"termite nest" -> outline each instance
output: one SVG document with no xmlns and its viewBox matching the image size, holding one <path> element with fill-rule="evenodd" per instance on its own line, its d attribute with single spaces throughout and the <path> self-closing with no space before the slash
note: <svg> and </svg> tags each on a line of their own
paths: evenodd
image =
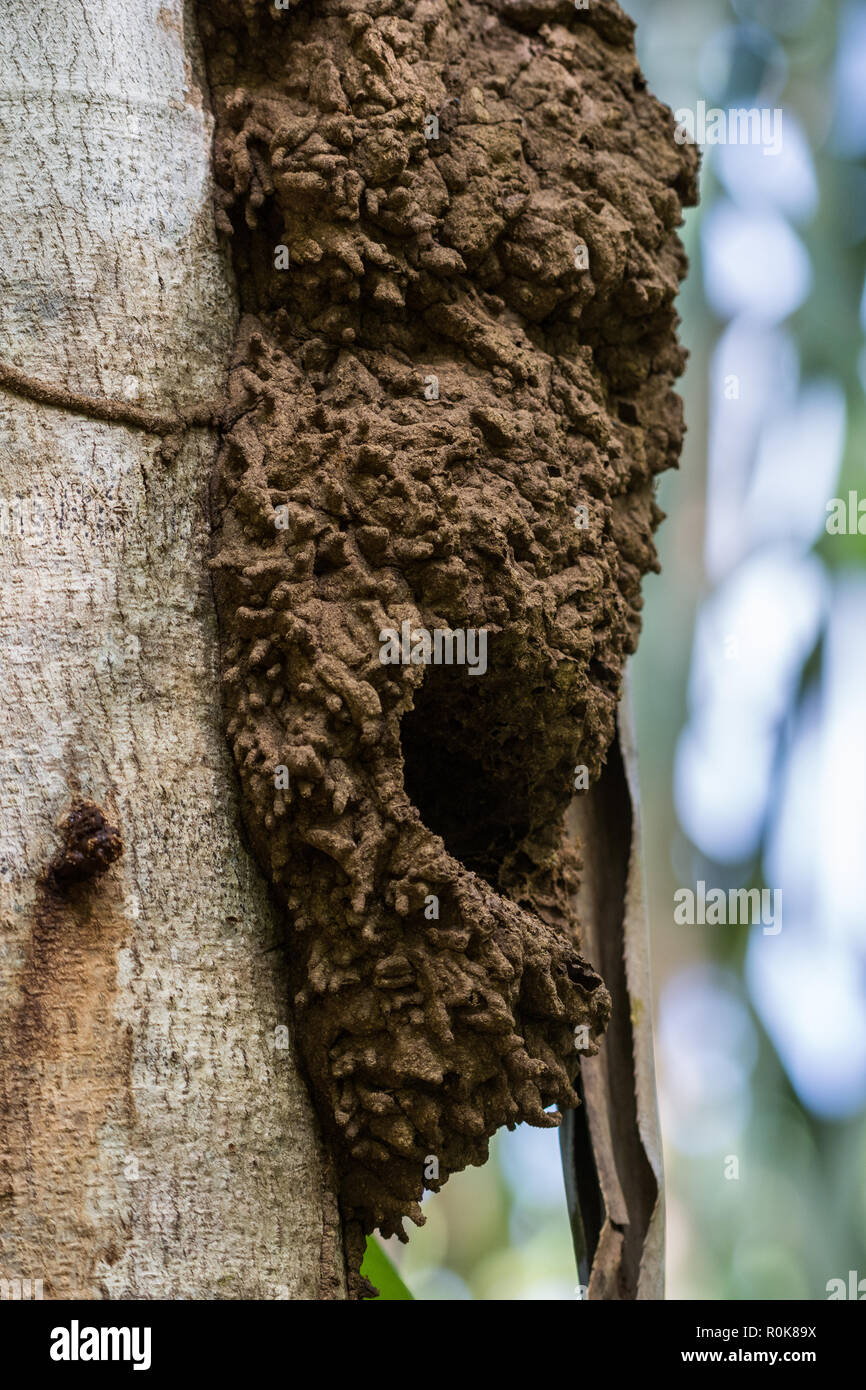
<svg viewBox="0 0 866 1390">
<path fill-rule="evenodd" d="M 580 11 L 558 0 L 324 0 L 279 10 L 265 0 L 199 6 L 216 124 L 214 160 L 219 226 L 230 237 L 242 309 L 212 490 L 215 584 L 228 732 L 240 778 L 245 829 L 286 916 L 296 1030 L 321 1124 L 337 1166 L 348 1251 L 357 1258 L 364 1232 L 403 1233 L 403 1218 L 419 1221 L 421 1191 L 486 1158 L 489 1138 L 500 1125 L 559 1123 L 551 1109 L 576 1105 L 577 1035 L 596 1051 L 611 1004 L 602 979 L 583 958 L 572 901 L 580 859 L 562 846 L 562 821 L 578 763 L 597 780 L 614 732 L 624 662 L 638 641 L 642 575 L 655 568 L 656 476 L 679 457 L 684 426 L 673 384 L 683 366 L 674 301 L 686 261 L 675 230 L 695 193 L 696 152 L 675 142 L 672 115 L 648 93 L 634 54 L 631 21 L 609 0 Z M 486 630 L 488 669 L 381 662 L 379 632 L 410 628 Z"/>
</svg>

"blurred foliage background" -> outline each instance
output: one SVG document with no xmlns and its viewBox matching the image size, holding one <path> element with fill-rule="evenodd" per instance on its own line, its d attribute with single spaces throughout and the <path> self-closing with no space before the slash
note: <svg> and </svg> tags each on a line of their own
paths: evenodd
<svg viewBox="0 0 866 1390">
<path fill-rule="evenodd" d="M 781 149 L 766 155 L 760 143 L 705 147 L 701 204 L 682 230 L 692 269 L 679 300 L 690 367 L 682 385 L 689 431 L 681 472 L 663 479 L 659 499 L 669 516 L 658 535 L 663 574 L 647 580 L 644 635 L 634 669 L 656 1006 L 656 1060 L 665 1147 L 669 1299 L 824 1299 L 829 1279 L 866 1278 L 866 924 L 860 880 L 866 838 L 866 534 L 827 534 L 828 502 L 866 494 L 866 295 L 866 0 L 623 0 L 637 23 L 638 52 L 652 91 L 675 111 L 751 107 L 783 112 Z M 523 1128 L 496 1136 L 487 1167 L 459 1174 L 424 1205 L 428 1223 L 403 1246 L 387 1245 L 412 1296 L 421 1299 L 573 1299 L 577 1286 L 555 1132 Z M 782 893 L 782 931 L 773 936 L 749 926 L 676 926 L 673 893 L 700 881 L 723 888 L 763 885 Z"/>
</svg>

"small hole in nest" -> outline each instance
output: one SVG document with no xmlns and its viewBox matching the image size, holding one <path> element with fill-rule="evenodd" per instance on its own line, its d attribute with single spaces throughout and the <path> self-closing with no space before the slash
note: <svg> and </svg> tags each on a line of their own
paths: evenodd
<svg viewBox="0 0 866 1390">
<path fill-rule="evenodd" d="M 587 992 L 594 992 L 602 983 L 600 976 L 583 962 L 571 961 L 566 968 L 568 978 Z"/>
<path fill-rule="evenodd" d="M 449 853 L 496 888 L 503 863 L 527 835 L 530 829 L 529 740 L 509 719 L 509 707 L 514 705 L 513 683 L 491 668 L 482 676 L 470 676 L 465 668 L 431 665 L 401 728 L 405 789 L 429 829 L 441 837 Z"/>
</svg>

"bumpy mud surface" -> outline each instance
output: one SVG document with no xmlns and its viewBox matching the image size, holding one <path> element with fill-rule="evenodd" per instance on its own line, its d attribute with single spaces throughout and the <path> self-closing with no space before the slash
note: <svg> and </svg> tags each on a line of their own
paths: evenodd
<svg viewBox="0 0 866 1390">
<path fill-rule="evenodd" d="M 671 384 L 682 369 L 673 300 L 686 263 L 674 229 L 694 195 L 695 151 L 674 144 L 672 117 L 646 90 L 632 48 L 632 24 L 611 0 L 592 0 L 586 12 L 558 0 L 310 0 L 279 11 L 267 0 L 220 0 L 199 7 L 217 125 L 215 160 L 221 228 L 231 236 L 243 312 L 214 487 L 214 580 L 222 634 L 228 731 L 241 779 L 246 826 L 259 860 L 287 911 L 297 1031 L 318 1110 L 338 1166 L 347 1238 L 418 1219 L 421 1190 L 486 1157 L 489 1136 L 501 1125 L 558 1123 L 546 1107 L 575 1105 L 576 1027 L 594 1052 L 611 1004 L 602 980 L 582 958 L 567 893 L 577 866 L 560 852 L 561 820 L 579 764 L 597 778 L 612 737 L 623 664 L 638 639 L 641 575 L 654 567 L 655 476 L 678 459 L 682 414 Z M 488 666 L 483 676 L 458 666 L 381 663 L 379 631 L 407 622 L 415 629 L 486 629 Z"/>
</svg>

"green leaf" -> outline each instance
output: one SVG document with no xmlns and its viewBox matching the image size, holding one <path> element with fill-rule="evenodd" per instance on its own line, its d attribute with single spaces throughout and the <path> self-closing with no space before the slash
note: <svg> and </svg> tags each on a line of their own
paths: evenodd
<svg viewBox="0 0 866 1390">
<path fill-rule="evenodd" d="M 365 1255 L 361 1267 L 361 1274 L 370 1280 L 379 1290 L 376 1300 L 369 1299 L 365 1301 L 389 1300 L 413 1300 L 413 1296 L 403 1282 L 391 1261 L 375 1237 L 371 1236 L 367 1238 Z"/>
</svg>

